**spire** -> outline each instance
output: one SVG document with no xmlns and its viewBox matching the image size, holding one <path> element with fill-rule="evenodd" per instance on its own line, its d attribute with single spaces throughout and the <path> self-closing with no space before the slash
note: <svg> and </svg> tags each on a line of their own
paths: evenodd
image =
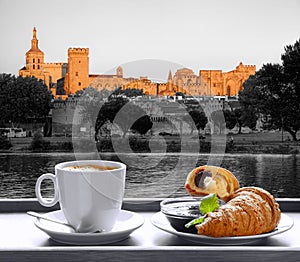
<svg viewBox="0 0 300 262">
<path fill-rule="evenodd" d="M 39 50 L 38 45 L 38 41 L 36 37 L 36 29 L 34 26 L 33 31 L 33 37 L 31 41 L 31 50 L 37 50 L 37 51 Z"/>
<path fill-rule="evenodd" d="M 36 39 L 36 27 L 34 27 L 33 32 L 33 39 Z"/>
<path fill-rule="evenodd" d="M 172 81 L 172 74 L 170 69 L 169 71 L 168 78 L 168 82 L 171 81 Z"/>
</svg>

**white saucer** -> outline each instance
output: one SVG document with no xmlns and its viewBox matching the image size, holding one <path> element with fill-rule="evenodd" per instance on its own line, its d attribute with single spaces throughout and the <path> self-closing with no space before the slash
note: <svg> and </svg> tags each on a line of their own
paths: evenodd
<svg viewBox="0 0 300 262">
<path fill-rule="evenodd" d="M 202 244 L 211 245 L 247 245 L 265 241 L 268 237 L 276 235 L 284 232 L 290 229 L 294 225 L 293 219 L 288 216 L 284 214 L 281 214 L 281 219 L 279 224 L 277 228 L 271 232 L 257 235 L 246 236 L 228 237 L 211 237 L 190 233 L 179 232 L 172 227 L 167 219 L 163 213 L 159 212 L 152 216 L 151 221 L 153 225 L 160 229 L 189 241 Z"/>
<path fill-rule="evenodd" d="M 66 232 L 58 225 L 43 219 L 36 219 L 34 223 L 39 229 L 43 231 L 51 237 L 54 240 L 61 243 L 75 245 L 98 245 L 107 244 L 115 242 L 120 241 L 127 238 L 133 231 L 142 226 L 144 222 L 144 218 L 140 215 L 136 213 L 124 210 L 121 210 L 114 227 L 111 231 L 107 232 L 95 233 L 72 233 Z M 61 210 L 50 212 L 43 215 L 45 216 L 59 221 L 66 222 L 66 220 Z"/>
</svg>

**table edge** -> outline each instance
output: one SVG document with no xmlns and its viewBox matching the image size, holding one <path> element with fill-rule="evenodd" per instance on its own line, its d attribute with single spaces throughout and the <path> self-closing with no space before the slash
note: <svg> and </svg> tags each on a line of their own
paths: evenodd
<svg viewBox="0 0 300 262">
<path fill-rule="evenodd" d="M 4 213 L 25 212 L 31 210 L 42 212 L 47 212 L 60 209 L 59 204 L 57 204 L 51 208 L 47 208 L 40 205 L 36 198 L 23 198 L 21 199 L 0 199 L 0 213 Z M 137 212 L 156 212 L 160 210 L 160 202 L 164 199 L 160 198 L 124 198 L 122 208 L 126 210 Z M 300 212 L 300 198 L 277 198 L 280 208 L 282 212 Z"/>
</svg>

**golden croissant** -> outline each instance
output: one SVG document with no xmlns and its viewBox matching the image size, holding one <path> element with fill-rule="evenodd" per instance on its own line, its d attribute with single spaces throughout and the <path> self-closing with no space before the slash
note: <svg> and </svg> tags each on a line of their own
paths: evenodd
<svg viewBox="0 0 300 262">
<path fill-rule="evenodd" d="M 227 201 L 232 193 L 239 188 L 239 183 L 236 177 L 228 170 L 222 167 L 210 166 L 204 165 L 206 166 L 201 166 L 194 169 L 188 174 L 185 184 L 185 187 L 188 193 L 195 196 L 207 195 L 211 193 L 216 193 L 219 198 Z"/>
<path fill-rule="evenodd" d="M 244 187 L 237 190 L 231 194 L 230 199 L 227 203 L 217 209 L 216 211 L 208 213 L 203 223 L 196 225 L 196 227 L 198 234 L 215 237 L 220 237 L 243 236 L 253 235 L 270 232 L 275 229 L 279 222 L 281 214 L 278 203 L 270 193 L 263 189 L 256 187 Z"/>
</svg>

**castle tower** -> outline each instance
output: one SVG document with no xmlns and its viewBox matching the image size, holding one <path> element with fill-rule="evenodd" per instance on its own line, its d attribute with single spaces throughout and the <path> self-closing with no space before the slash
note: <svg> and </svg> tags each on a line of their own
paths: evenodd
<svg viewBox="0 0 300 262">
<path fill-rule="evenodd" d="M 120 65 L 116 70 L 116 75 L 120 77 L 123 77 L 123 69 Z"/>
<path fill-rule="evenodd" d="M 89 83 L 89 49 L 87 48 L 69 48 L 68 51 L 68 62 L 67 85 L 65 89 L 69 95 L 69 93 L 75 93 L 79 90 L 83 90 L 81 89 L 88 87 Z"/>
<path fill-rule="evenodd" d="M 26 69 L 32 71 L 34 76 L 35 75 L 34 72 L 41 70 L 43 66 L 44 62 L 44 53 L 39 49 L 38 45 L 38 41 L 36 35 L 36 29 L 34 26 L 33 32 L 33 36 L 31 42 L 31 48 L 30 50 L 26 52 Z"/>
<path fill-rule="evenodd" d="M 172 75 L 171 70 L 169 70 L 168 79 L 167 86 L 167 90 L 168 92 L 172 91 L 172 83 L 173 79 L 172 81 Z"/>
</svg>

